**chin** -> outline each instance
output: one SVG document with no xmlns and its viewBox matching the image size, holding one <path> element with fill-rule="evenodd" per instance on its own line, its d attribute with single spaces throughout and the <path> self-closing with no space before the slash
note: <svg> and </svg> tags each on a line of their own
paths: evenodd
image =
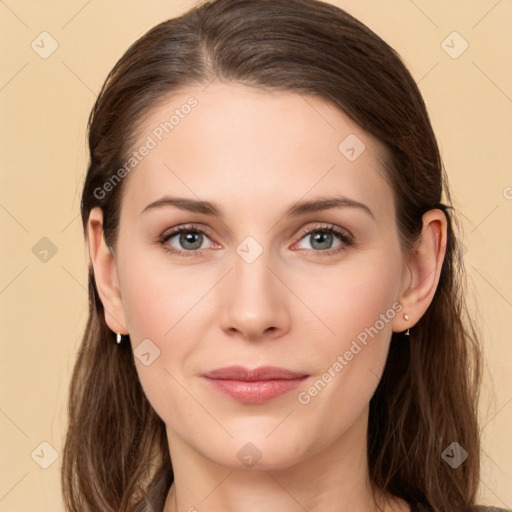
<svg viewBox="0 0 512 512">
<path fill-rule="evenodd" d="M 303 439 L 295 439 L 289 435 L 278 435 L 273 433 L 267 438 L 260 434 L 252 436 L 250 434 L 238 436 L 224 443 L 217 443 L 214 452 L 210 449 L 203 451 L 203 455 L 215 463 L 234 470 L 278 470 L 288 468 L 302 461 L 307 455 Z M 269 438 L 275 435 L 274 439 Z"/>
</svg>

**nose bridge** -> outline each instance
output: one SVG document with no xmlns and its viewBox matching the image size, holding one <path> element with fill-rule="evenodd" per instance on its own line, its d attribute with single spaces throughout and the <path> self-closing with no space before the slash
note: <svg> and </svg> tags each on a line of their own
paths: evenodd
<svg viewBox="0 0 512 512">
<path fill-rule="evenodd" d="M 229 289 L 225 291 L 226 295 L 223 304 L 222 323 L 224 329 L 239 332 L 246 337 L 255 339 L 287 328 L 288 316 L 286 301 L 283 291 L 283 286 L 270 269 L 273 265 L 270 250 L 266 250 L 250 236 L 237 246 L 233 261 L 234 268 L 231 276 Z"/>
<path fill-rule="evenodd" d="M 262 251 L 260 254 L 254 255 L 255 249 L 250 247 L 246 253 L 241 255 L 244 246 L 241 244 L 237 249 L 237 255 L 234 262 L 234 272 L 235 288 L 241 293 L 258 294 L 262 293 L 270 299 L 276 293 L 270 293 L 274 283 L 272 283 L 273 274 L 269 270 L 272 264 L 270 255 L 270 251 Z"/>
</svg>

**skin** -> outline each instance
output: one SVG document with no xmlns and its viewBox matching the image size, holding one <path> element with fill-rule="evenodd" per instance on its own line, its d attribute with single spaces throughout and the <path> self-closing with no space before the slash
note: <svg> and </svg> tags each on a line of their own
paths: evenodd
<svg viewBox="0 0 512 512">
<path fill-rule="evenodd" d="M 89 247 L 99 293 L 106 310 L 105 320 L 114 332 L 129 333 L 133 349 L 148 338 L 161 353 L 148 367 L 135 358 L 138 375 L 148 399 L 166 425 L 175 477 L 165 504 L 165 512 L 201 511 L 367 512 L 376 510 L 376 502 L 385 511 L 409 511 L 405 502 L 371 494 L 366 457 L 366 433 L 370 400 L 384 369 L 391 333 L 412 327 L 428 308 L 438 283 L 446 242 L 446 219 L 439 209 L 424 214 L 422 234 L 416 250 L 407 259 L 400 250 L 392 192 L 382 173 L 385 149 L 338 109 L 320 99 L 287 92 L 265 92 L 240 85 L 216 82 L 183 90 L 153 110 L 145 121 L 140 143 L 192 95 L 199 104 L 125 177 L 118 240 L 111 251 L 102 237 L 102 210 L 92 210 L 88 225 Z M 243 404 L 214 390 L 200 377 L 203 372 L 235 364 L 253 368 L 264 365 L 279 366 L 310 375 L 299 388 L 262 404 Z M 396 303 L 402 307 L 307 405 L 299 403 L 297 395 L 318 380 L 365 328 L 371 326 Z M 171 228 L 192 223 L 206 231 L 199 253 L 183 258 L 167 251 L 157 239 Z M 368 206 L 373 216 L 360 207 L 340 207 L 286 217 L 285 212 L 295 201 L 342 195 Z M 211 201 L 217 205 L 223 216 L 191 212 L 170 205 L 141 212 L 148 205 L 166 195 Z M 311 231 L 325 225 L 340 227 L 354 236 L 349 246 L 333 235 L 331 244 L 316 245 Z M 337 147 L 349 134 L 355 134 L 367 147 L 355 161 L 350 162 Z M 235 250 L 250 235 L 264 251 L 250 264 Z M 250 441 L 262 457 L 249 468 L 236 454 Z M 191 252 L 178 235 L 165 243 L 169 246 Z"/>
</svg>

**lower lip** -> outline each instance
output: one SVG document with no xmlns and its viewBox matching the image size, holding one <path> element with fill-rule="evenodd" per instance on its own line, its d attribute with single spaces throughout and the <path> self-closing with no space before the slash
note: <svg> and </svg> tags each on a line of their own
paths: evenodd
<svg viewBox="0 0 512 512">
<path fill-rule="evenodd" d="M 265 402 L 278 397 L 298 387 L 307 377 L 300 378 L 287 380 L 280 379 L 274 380 L 250 381 L 224 380 L 207 378 L 207 380 L 214 389 L 239 401 L 245 403 L 257 404 Z"/>
</svg>

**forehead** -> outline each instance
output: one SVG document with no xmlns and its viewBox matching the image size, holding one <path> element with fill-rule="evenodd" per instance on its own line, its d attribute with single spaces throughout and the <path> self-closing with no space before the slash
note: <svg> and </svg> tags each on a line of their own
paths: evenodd
<svg viewBox="0 0 512 512">
<path fill-rule="evenodd" d="M 289 91 L 265 91 L 241 85 L 214 82 L 208 86 L 196 86 L 177 92 L 151 111 L 142 124 L 138 140 L 132 149 L 139 154 L 127 179 L 123 200 L 141 211 L 147 203 L 167 194 L 218 201 L 237 206 L 242 205 L 261 208 L 263 200 L 266 212 L 282 203 L 287 204 L 308 195 L 323 195 L 333 192 L 371 203 L 377 213 L 390 208 L 391 191 L 385 179 L 382 161 L 385 151 L 382 145 L 368 134 L 339 109 L 322 99 Z"/>
</svg>

